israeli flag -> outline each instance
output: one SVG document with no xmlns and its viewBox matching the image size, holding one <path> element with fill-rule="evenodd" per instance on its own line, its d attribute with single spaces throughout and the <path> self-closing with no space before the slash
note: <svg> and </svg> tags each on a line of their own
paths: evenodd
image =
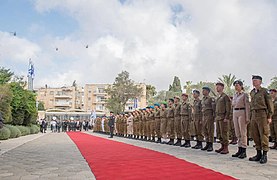
<svg viewBox="0 0 277 180">
<path fill-rule="evenodd" d="M 96 118 L 96 113 L 94 109 L 91 113 L 90 120 L 92 121 L 92 125 L 96 124 L 94 123 L 96 122 L 94 122 Z"/>
<path fill-rule="evenodd" d="M 134 100 L 134 107 L 133 105 L 134 109 L 136 109 L 138 108 L 138 99 L 136 97 Z"/>
<path fill-rule="evenodd" d="M 34 78 L 34 77 L 35 73 L 34 75 L 35 70 L 34 69 L 34 65 L 30 59 L 29 61 L 29 67 L 28 72 L 28 76 Z"/>
</svg>

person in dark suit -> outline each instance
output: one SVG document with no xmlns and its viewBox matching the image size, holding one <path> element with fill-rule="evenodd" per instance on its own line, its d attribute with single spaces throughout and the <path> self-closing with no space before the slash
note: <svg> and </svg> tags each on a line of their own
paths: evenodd
<svg viewBox="0 0 277 180">
<path fill-rule="evenodd" d="M 110 117 L 108 123 L 109 128 L 110 126 L 110 137 L 108 138 L 113 138 L 114 127 L 115 121 L 115 117 L 113 113 L 114 112 L 110 112 Z"/>
</svg>

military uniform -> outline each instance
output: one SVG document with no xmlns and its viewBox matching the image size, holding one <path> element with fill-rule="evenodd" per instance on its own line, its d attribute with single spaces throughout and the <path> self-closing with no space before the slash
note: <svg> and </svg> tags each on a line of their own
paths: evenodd
<svg viewBox="0 0 277 180">
<path fill-rule="evenodd" d="M 170 106 L 172 107 L 169 106 L 167 110 L 167 132 L 168 136 L 170 139 L 171 140 L 167 143 L 170 145 L 173 145 L 174 143 L 175 134 L 174 129 L 174 105 Z"/>
<path fill-rule="evenodd" d="M 181 112 L 180 110 L 181 118 L 181 124 L 182 134 L 185 140 L 185 144 L 182 145 L 182 147 L 191 147 L 190 142 L 190 123 L 192 120 L 192 112 L 191 105 L 187 102 L 183 102 L 181 105 Z"/>
<path fill-rule="evenodd" d="M 229 130 L 228 125 L 230 120 L 231 121 L 230 117 L 231 109 L 231 102 L 229 97 L 224 93 L 223 93 L 217 98 L 216 103 L 216 128 L 218 129 L 219 135 L 218 139 L 219 139 L 221 144 L 221 148 L 217 150 L 216 151 L 216 152 L 221 154 L 225 154 L 229 153 L 228 149 L 229 141 Z"/>
<path fill-rule="evenodd" d="M 160 109 L 156 109 L 154 112 L 155 122 L 155 131 L 158 139 L 157 143 L 160 143 L 161 141 L 161 130 L 160 132 L 161 124 L 160 113 Z"/>
<path fill-rule="evenodd" d="M 230 144 L 234 144 L 233 145 L 237 144 L 237 137 L 236 137 L 234 124 L 233 117 L 233 109 L 232 107 L 230 115 L 229 128 L 229 140 L 231 140 Z"/>
<path fill-rule="evenodd" d="M 268 119 L 271 119 L 272 115 L 274 111 L 273 103 L 267 89 L 261 87 L 258 89 L 253 89 L 250 94 L 251 97 L 251 101 L 250 105 L 251 109 L 251 121 L 252 136 L 256 145 L 257 155 L 248 159 L 251 161 L 260 161 L 262 164 L 267 162 L 267 153 L 269 149 L 269 128 Z M 263 149 L 263 153 L 262 155 L 262 151 Z"/>
<path fill-rule="evenodd" d="M 152 137 L 151 141 L 154 142 L 155 142 L 155 121 L 154 112 L 152 112 L 154 111 L 150 112 L 149 116 L 150 124 L 150 137 L 148 138 Z"/>
<path fill-rule="evenodd" d="M 146 132 L 147 140 L 151 141 L 149 140 L 151 140 L 151 135 L 150 131 L 151 121 L 149 115 L 150 117 L 150 112 L 148 112 L 145 114 L 146 122 Z"/>
<path fill-rule="evenodd" d="M 181 116 L 181 104 L 177 103 L 179 104 L 175 104 L 174 113 L 174 125 L 175 133 L 177 137 L 177 142 L 173 145 L 180 146 L 181 144 L 182 137 Z"/>
<path fill-rule="evenodd" d="M 142 140 L 143 138 L 143 114 L 140 110 L 139 113 L 139 124 L 138 122 L 139 129 L 138 127 L 139 131 L 139 135 Z"/>
<path fill-rule="evenodd" d="M 166 136 L 167 130 L 167 109 L 160 109 L 160 116 L 161 126 L 160 128 L 161 136 L 164 138 L 168 137 Z"/>
<path fill-rule="evenodd" d="M 193 148 L 197 149 L 201 149 L 202 147 L 202 143 L 204 138 L 203 134 L 203 130 L 202 123 L 203 125 L 202 118 L 203 120 L 202 115 L 202 109 L 201 100 L 199 99 L 195 99 L 193 103 L 193 114 L 194 124 L 196 136 L 197 143 Z"/>
<path fill-rule="evenodd" d="M 277 149 L 277 96 L 274 100 L 273 98 L 274 112 L 274 114 L 272 116 L 272 123 L 270 125 L 270 132 L 272 139 L 274 143 L 275 144 L 271 147 L 269 148 L 273 149 Z"/>
<path fill-rule="evenodd" d="M 215 99 L 209 96 L 204 96 L 202 100 L 202 106 L 203 124 L 203 130 L 206 142 L 206 146 L 200 150 L 214 151 L 213 150 L 214 130 L 214 126 L 215 108 Z"/>
</svg>

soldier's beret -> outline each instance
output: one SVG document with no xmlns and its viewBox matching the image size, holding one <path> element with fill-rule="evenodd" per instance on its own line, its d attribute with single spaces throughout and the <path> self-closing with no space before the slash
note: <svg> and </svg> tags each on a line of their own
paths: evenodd
<svg viewBox="0 0 277 180">
<path fill-rule="evenodd" d="M 224 84 L 221 82 L 217 82 L 216 85 L 218 85 L 224 87 Z"/>
<path fill-rule="evenodd" d="M 146 110 L 146 108 L 143 108 L 143 110 Z"/>
<path fill-rule="evenodd" d="M 147 106 L 146 109 L 149 109 L 151 107 Z"/>
<path fill-rule="evenodd" d="M 167 102 L 163 101 L 165 102 L 160 103 L 166 105 L 167 105 Z"/>
<path fill-rule="evenodd" d="M 234 87 L 236 84 L 240 84 L 238 85 L 243 86 L 243 82 L 239 80 L 237 80 L 233 83 Z"/>
<path fill-rule="evenodd" d="M 194 93 L 200 94 L 200 91 L 196 90 L 193 90 L 193 94 Z"/>
<path fill-rule="evenodd" d="M 188 97 L 188 94 L 184 93 L 182 93 L 182 96 L 184 96 Z"/>
<path fill-rule="evenodd" d="M 154 106 L 158 106 L 159 108 L 160 104 L 159 103 L 155 103 Z"/>
<path fill-rule="evenodd" d="M 258 75 L 252 75 L 252 80 L 256 79 L 261 80 L 262 80 L 262 77 Z"/>
<path fill-rule="evenodd" d="M 154 106 L 150 106 L 151 109 L 154 109 Z"/>
<path fill-rule="evenodd" d="M 174 102 L 174 99 L 170 98 L 169 97 L 169 101 Z"/>
<path fill-rule="evenodd" d="M 276 94 L 277 90 L 275 89 L 270 89 L 269 92 L 275 92 Z"/>
<path fill-rule="evenodd" d="M 110 113 L 113 113 L 113 111 L 110 111 Z"/>
<path fill-rule="evenodd" d="M 206 86 L 205 86 L 201 89 L 206 90 L 210 92 L 210 88 Z"/>
<path fill-rule="evenodd" d="M 174 100 L 175 98 L 180 100 L 180 97 L 178 96 L 174 96 Z"/>
</svg>

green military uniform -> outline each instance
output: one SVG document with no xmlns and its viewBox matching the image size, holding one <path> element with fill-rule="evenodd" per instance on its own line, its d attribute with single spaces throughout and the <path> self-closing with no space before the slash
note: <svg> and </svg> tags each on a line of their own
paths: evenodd
<svg viewBox="0 0 277 180">
<path fill-rule="evenodd" d="M 177 137 L 177 142 L 173 145 L 180 146 L 181 144 L 182 135 L 181 122 L 181 104 L 177 103 L 179 104 L 175 104 L 174 111 L 174 125 L 175 133 Z"/>
<path fill-rule="evenodd" d="M 146 135 L 148 140 L 150 141 L 151 139 L 150 127 L 151 123 L 150 118 L 149 119 L 150 113 L 148 112 L 147 111 L 145 115 L 146 121 Z"/>
<path fill-rule="evenodd" d="M 142 111 L 139 111 L 139 124 L 138 122 L 139 129 L 138 127 L 139 131 L 139 135 L 142 140 L 143 138 L 143 115 Z"/>
<path fill-rule="evenodd" d="M 200 150 L 204 150 L 213 151 L 213 147 L 214 133 L 214 126 L 215 108 L 215 99 L 211 97 L 208 95 L 209 96 L 204 96 L 202 100 L 202 106 L 203 124 L 203 130 L 206 142 L 206 146 Z"/>
<path fill-rule="evenodd" d="M 133 120 L 133 132 L 134 138 L 137 138 L 138 134 L 138 118 L 137 113 L 134 113 Z"/>
<path fill-rule="evenodd" d="M 181 107 L 181 112 L 180 110 L 181 118 L 181 124 L 182 134 L 185 140 L 185 144 L 181 146 L 185 147 L 189 147 L 191 146 L 190 143 L 190 123 L 192 120 L 192 112 L 191 105 L 187 102 L 182 102 Z"/>
<path fill-rule="evenodd" d="M 251 161 L 260 161 L 262 164 L 267 162 L 267 153 L 269 149 L 269 128 L 268 119 L 271 119 L 272 115 L 273 115 L 274 109 L 273 103 L 269 94 L 266 88 L 259 87 L 261 88 L 257 89 L 253 89 L 250 94 L 251 98 L 250 109 L 251 107 L 251 124 L 252 136 L 256 145 L 257 155 L 248 159 Z M 261 150 L 263 150 L 263 155 L 261 151 Z"/>
<path fill-rule="evenodd" d="M 273 149 L 277 149 L 277 96 L 274 100 L 273 98 L 274 112 L 272 116 L 272 123 L 270 125 L 270 132 L 272 139 L 274 143 L 275 144 L 271 147 L 269 148 Z"/>
<path fill-rule="evenodd" d="M 150 137 L 152 137 L 151 141 L 154 142 L 155 140 L 155 121 L 154 112 L 152 112 L 154 111 L 150 112 L 149 116 L 150 124 Z"/>
<path fill-rule="evenodd" d="M 167 132 L 167 109 L 160 109 L 160 114 L 161 128 L 160 126 L 161 136 L 165 138 L 168 136 L 166 136 Z"/>
<path fill-rule="evenodd" d="M 219 139 L 221 144 L 221 148 L 215 151 L 222 154 L 226 154 L 230 152 L 228 151 L 229 139 L 229 130 L 228 125 L 230 120 L 231 106 L 231 102 L 229 97 L 224 93 L 223 93 L 217 98 L 216 103 L 216 129 L 217 127 L 219 137 L 217 138 Z"/>
<path fill-rule="evenodd" d="M 154 112 L 155 122 L 155 131 L 158 138 L 158 139 L 157 143 L 158 141 L 160 144 L 161 140 L 161 130 L 160 132 L 161 124 L 160 113 L 160 109 L 156 109 Z"/>
<path fill-rule="evenodd" d="M 167 110 L 167 132 L 168 136 L 170 139 L 171 140 L 167 143 L 170 145 L 173 145 L 175 136 L 174 127 L 174 105 L 170 106 L 172 107 L 169 106 Z"/>
<path fill-rule="evenodd" d="M 196 146 L 192 147 L 196 149 L 201 149 L 202 147 L 202 143 L 204 138 L 203 134 L 203 130 L 202 123 L 203 125 L 202 118 L 202 109 L 201 100 L 199 99 L 195 99 L 193 103 L 193 116 L 195 131 L 196 138 L 197 142 Z"/>
</svg>

